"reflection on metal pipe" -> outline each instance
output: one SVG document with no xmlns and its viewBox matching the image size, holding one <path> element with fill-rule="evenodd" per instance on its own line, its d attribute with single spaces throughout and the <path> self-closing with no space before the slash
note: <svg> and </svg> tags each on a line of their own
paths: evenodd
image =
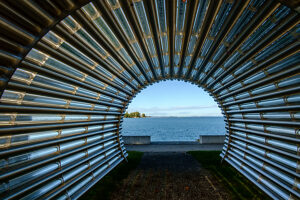
<svg viewBox="0 0 300 200">
<path fill-rule="evenodd" d="M 69 1 L 51 0 L 53 1 L 0 2 L 0 9 L 0 88 L 0 193 L 1 199 L 77 199 L 111 170 L 128 157 L 122 139 L 121 125 L 124 112 L 132 98 L 139 92 L 150 84 L 163 80 L 174 78 L 190 82 L 204 88 L 217 102 L 223 113 L 227 131 L 225 142 L 221 156 L 230 164 L 272 198 L 277 199 L 300 199 L 300 137 L 300 76 L 299 13 L 293 2 L 252 0 L 242 1 L 221 1 L 207 0 L 203 1 L 159 0 L 148 1 L 142 0 L 123 1 L 117 0 L 95 0 Z"/>
</svg>

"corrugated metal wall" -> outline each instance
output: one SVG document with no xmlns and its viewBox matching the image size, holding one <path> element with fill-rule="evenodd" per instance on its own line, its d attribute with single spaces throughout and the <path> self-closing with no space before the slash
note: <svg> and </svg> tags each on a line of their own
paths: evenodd
<svg viewBox="0 0 300 200">
<path fill-rule="evenodd" d="M 76 199 L 104 176 L 127 156 L 122 139 L 120 126 L 124 112 L 132 98 L 142 89 L 153 83 L 167 79 L 176 79 L 188 81 L 205 89 L 216 101 L 222 110 L 226 123 L 227 135 L 221 157 L 274 199 L 300 199 L 300 40 L 300 15 L 296 10 L 299 3 L 292 1 L 286 6 L 277 1 L 267 0 L 224 1 L 212 0 L 190 0 L 186 2 L 181 0 L 129 1 L 109 0 L 105 1 L 67 0 L 37 1 L 0 1 L 0 84 L 1 90 L 0 111 L 0 194 L 3 199 Z"/>
</svg>

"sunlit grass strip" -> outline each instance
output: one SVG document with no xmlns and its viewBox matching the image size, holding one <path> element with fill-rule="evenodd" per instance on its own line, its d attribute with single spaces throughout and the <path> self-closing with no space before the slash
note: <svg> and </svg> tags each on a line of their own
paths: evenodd
<svg viewBox="0 0 300 200">
<path fill-rule="evenodd" d="M 223 184 L 226 190 L 232 195 L 232 199 L 260 199 L 264 200 L 266 199 L 271 199 L 259 189 L 255 185 L 249 181 L 235 169 L 225 162 L 221 164 L 220 151 L 191 151 L 187 152 L 200 162 L 202 167 L 210 171 L 212 175 L 214 175 L 217 179 L 219 181 Z"/>
</svg>

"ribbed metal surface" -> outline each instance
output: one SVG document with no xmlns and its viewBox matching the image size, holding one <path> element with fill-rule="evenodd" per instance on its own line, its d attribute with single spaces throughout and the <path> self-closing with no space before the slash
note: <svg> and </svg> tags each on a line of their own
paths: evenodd
<svg viewBox="0 0 300 200">
<path fill-rule="evenodd" d="M 63 0 L 37 1 L 0 1 L 0 68 L 1 72 L 0 137 L 0 194 L 3 199 L 76 199 L 119 163 L 126 158 L 127 154 L 123 144 L 120 127 L 124 111 L 131 100 L 135 95 L 150 84 L 167 79 L 175 79 L 187 81 L 205 89 L 215 100 L 222 110 L 226 123 L 227 135 L 221 157 L 274 199 L 300 199 L 300 45 L 299 39 L 300 25 L 300 15 L 295 11 L 298 5 L 296 1 L 283 1 L 288 7 L 277 1 L 265 0 L 225 1 L 210 0 L 204 1 L 197 0 L 184 2 L 180 0 L 130 1 L 109 0 L 105 1 Z"/>
</svg>

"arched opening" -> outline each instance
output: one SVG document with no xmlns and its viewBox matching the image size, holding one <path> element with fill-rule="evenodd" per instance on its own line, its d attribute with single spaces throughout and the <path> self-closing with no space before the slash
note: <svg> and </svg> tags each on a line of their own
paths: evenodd
<svg viewBox="0 0 300 200">
<path fill-rule="evenodd" d="M 139 112 L 145 114 L 146 118 L 141 117 L 137 119 L 133 117 L 125 118 L 123 119 L 122 128 L 122 136 L 151 136 L 151 142 L 173 141 L 180 142 L 190 142 L 199 140 L 199 135 L 225 135 L 226 132 L 224 120 L 221 110 L 218 105 L 211 96 L 209 96 L 207 92 L 195 85 L 186 82 L 174 80 L 167 80 L 167 81 L 156 83 L 142 90 L 129 104 L 126 112 L 130 113 Z"/>
<path fill-rule="evenodd" d="M 1 178 L 0 193 L 7 199 L 23 197 L 28 199 L 47 198 L 76 199 L 86 191 L 126 157 L 126 150 L 119 135 L 119 127 L 128 102 L 143 88 L 152 83 L 166 79 L 177 79 L 189 81 L 202 87 L 212 95 L 220 105 L 226 122 L 227 136 L 221 157 L 274 199 L 300 198 L 299 187 L 299 80 L 299 4 L 295 1 L 262 1 L 258 0 L 236 1 L 183 1 L 179 0 L 129 1 L 108 0 L 104 1 L 68 1 L 54 0 L 50 1 L 9 1 L 1 2 L 0 44 L 0 73 L 1 99 L 0 156 Z"/>
</svg>

